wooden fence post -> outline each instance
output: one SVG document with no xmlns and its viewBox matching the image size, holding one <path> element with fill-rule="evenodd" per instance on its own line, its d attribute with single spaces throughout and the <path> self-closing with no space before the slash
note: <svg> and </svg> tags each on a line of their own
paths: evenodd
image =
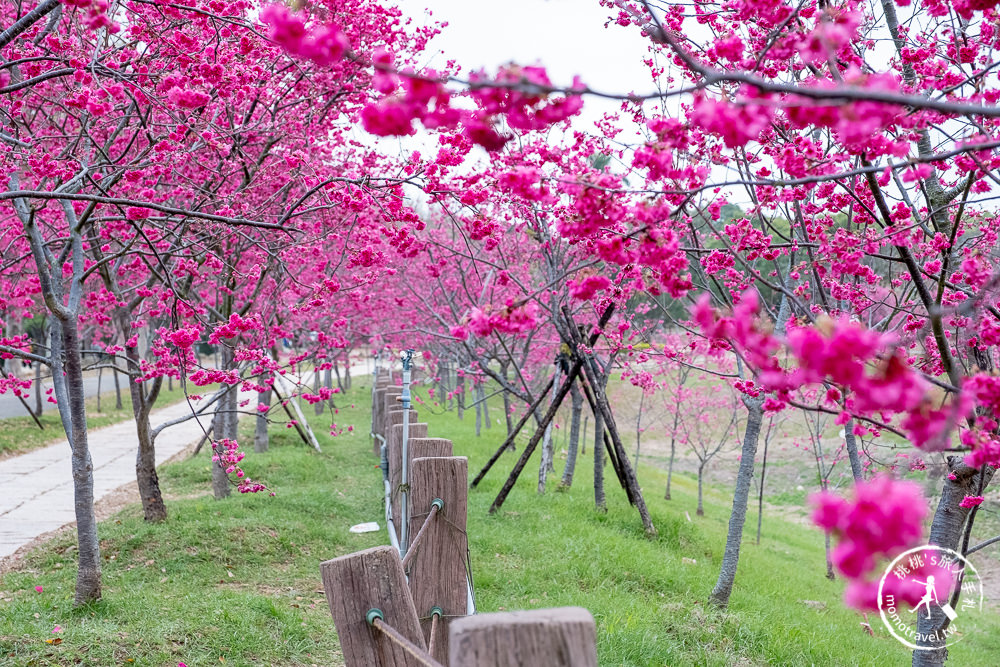
<svg viewBox="0 0 1000 667">
<path fill-rule="evenodd" d="M 380 415 L 381 419 L 380 427 L 382 429 L 380 433 L 383 437 L 387 437 L 387 432 L 389 424 L 388 419 L 388 414 L 391 409 L 402 407 L 397 399 L 401 396 L 402 391 L 401 387 L 389 386 L 383 396 L 383 402 Z"/>
<path fill-rule="evenodd" d="M 481 614 L 456 619 L 450 624 L 449 649 L 449 664 L 453 667 L 597 667 L 595 622 L 588 610 L 577 607 Z"/>
<path fill-rule="evenodd" d="M 417 458 L 440 457 L 450 457 L 453 453 L 453 446 L 451 440 L 443 438 L 430 438 L 432 437 L 421 438 L 411 437 L 409 445 L 410 465 L 412 465 L 412 461 Z"/>
<path fill-rule="evenodd" d="M 373 392 L 372 419 L 372 427 L 373 445 L 376 456 L 380 453 L 381 442 L 377 436 L 383 435 L 382 430 L 383 419 L 382 415 L 384 411 L 385 399 L 385 395 L 388 388 L 377 386 Z"/>
<path fill-rule="evenodd" d="M 323 562 L 320 567 L 325 592 L 341 645 L 346 667 L 416 667 L 422 664 L 381 632 L 371 627 L 366 617 L 371 609 L 381 610 L 385 622 L 423 650 L 426 646 L 410 592 L 405 580 L 398 552 L 391 546 L 381 546 Z"/>
<path fill-rule="evenodd" d="M 387 430 L 396 425 L 402 425 L 403 421 L 404 410 L 401 406 L 397 405 L 394 407 L 390 408 L 387 414 L 386 427 Z M 409 423 L 412 424 L 418 422 L 418 412 L 411 407 Z"/>
<path fill-rule="evenodd" d="M 411 491 L 410 532 L 411 540 L 417 537 L 436 499 L 444 501 L 436 515 L 428 521 L 418 542 L 412 544 L 406 554 L 410 588 L 425 637 L 435 659 L 446 664 L 448 655 L 448 628 L 453 618 L 467 614 L 468 582 L 466 566 L 468 543 L 466 532 L 468 464 L 466 457 L 414 458 L 410 468 Z M 436 606 L 441 612 L 438 621 L 433 624 L 432 611 Z M 432 625 L 436 625 L 433 640 L 431 636 Z M 423 439 L 421 446 L 432 440 Z"/>
<path fill-rule="evenodd" d="M 397 424 L 388 428 L 387 447 L 387 452 L 389 467 L 389 478 L 393 517 L 398 536 L 402 526 L 403 519 L 401 515 L 401 498 L 399 490 L 399 486 L 402 482 L 402 424 Z M 426 438 L 428 431 L 428 423 L 409 423 L 409 438 Z"/>
</svg>

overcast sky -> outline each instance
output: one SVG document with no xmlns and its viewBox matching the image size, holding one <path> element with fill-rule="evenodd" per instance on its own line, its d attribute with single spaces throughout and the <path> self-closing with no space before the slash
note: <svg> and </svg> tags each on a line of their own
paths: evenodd
<svg viewBox="0 0 1000 667">
<path fill-rule="evenodd" d="M 610 12 L 595 0 L 508 0 L 486 3 L 467 0 L 397 0 L 398 6 L 408 15 L 419 21 L 445 21 L 449 24 L 431 44 L 432 48 L 459 62 L 468 70 L 483 68 L 493 72 L 499 66 L 513 61 L 519 64 L 543 64 L 555 84 L 570 84 L 574 75 L 579 75 L 591 86 L 597 89 L 627 93 L 633 90 L 648 91 L 651 87 L 641 59 L 648 55 L 644 38 L 635 30 L 628 30 L 616 25 L 604 28 Z M 438 55 L 439 60 L 428 64 L 443 64 L 445 59 Z"/>
<path fill-rule="evenodd" d="M 419 26 L 435 21 L 449 23 L 438 36 L 430 42 L 426 59 L 421 64 L 427 67 L 441 67 L 450 59 L 457 61 L 466 72 L 483 69 L 493 74 L 499 66 L 512 62 L 522 65 L 543 64 L 555 85 L 571 85 L 574 76 L 579 75 L 586 84 L 597 90 L 626 94 L 632 92 L 651 92 L 653 88 L 648 71 L 641 61 L 649 56 L 646 41 L 636 29 L 626 29 L 616 25 L 605 27 L 610 11 L 600 6 L 598 0 L 505 0 L 487 3 L 476 0 L 394 0 L 399 8 Z M 591 126 L 603 113 L 619 111 L 620 102 L 588 97 L 576 126 Z M 388 152 L 418 150 L 427 151 L 433 143 L 422 137 L 391 141 L 394 147 L 382 144 Z"/>
</svg>

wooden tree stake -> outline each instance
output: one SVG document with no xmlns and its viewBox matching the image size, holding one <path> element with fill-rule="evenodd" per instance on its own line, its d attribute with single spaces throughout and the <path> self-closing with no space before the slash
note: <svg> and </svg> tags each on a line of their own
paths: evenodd
<svg viewBox="0 0 1000 667">
<path fill-rule="evenodd" d="M 393 517 L 398 537 L 401 530 L 403 519 L 401 513 L 401 499 L 399 487 L 402 482 L 402 423 L 390 427 L 387 442 L 387 454 L 389 466 L 389 476 Z M 409 423 L 409 438 L 426 438 L 428 433 L 428 423 Z"/>
<path fill-rule="evenodd" d="M 456 619 L 451 623 L 449 638 L 449 664 L 455 667 L 597 667 L 595 621 L 586 609 L 575 607 L 562 608 L 483 614 Z"/>
<path fill-rule="evenodd" d="M 425 650 L 426 646 L 411 595 L 404 576 L 398 552 L 391 546 L 381 546 L 323 562 L 320 567 L 322 579 L 331 614 L 337 630 L 346 667 L 419 667 L 421 663 L 382 633 L 369 626 L 366 616 L 371 609 L 381 610 L 385 622 L 411 642 Z"/>
<path fill-rule="evenodd" d="M 431 643 L 432 608 L 437 607 L 443 611 L 437 624 L 433 658 L 447 664 L 448 648 L 447 631 L 453 617 L 467 614 L 468 594 L 468 577 L 466 567 L 468 544 L 466 533 L 468 465 L 466 457 L 414 458 L 411 467 L 411 502 L 410 525 L 414 533 L 423 524 L 435 499 L 443 500 L 443 506 L 427 527 L 413 554 L 409 555 L 409 583 L 415 605 L 427 642 Z"/>
</svg>

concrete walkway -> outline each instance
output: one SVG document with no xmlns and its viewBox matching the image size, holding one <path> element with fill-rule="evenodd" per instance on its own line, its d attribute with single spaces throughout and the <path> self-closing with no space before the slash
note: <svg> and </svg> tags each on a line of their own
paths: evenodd
<svg viewBox="0 0 1000 667">
<path fill-rule="evenodd" d="M 38 536 L 75 521 L 69 441 L 63 440 L 50 446 L 0 461 L 0 558 L 6 557 Z M 90 432 L 89 441 L 94 468 L 94 493 L 96 501 L 122 486 L 134 481 L 137 445 L 134 419 Z M 157 465 L 162 463 L 198 440 L 204 434 L 197 420 L 193 419 L 163 430 L 155 441 Z M 151 418 L 152 427 L 191 413 L 187 401 L 153 411 Z M 201 419 L 207 428 L 212 416 L 211 407 Z"/>
<path fill-rule="evenodd" d="M 7 557 L 38 536 L 75 522 L 70 446 L 65 439 L 50 446 L 0 461 L 0 559 Z M 89 442 L 94 468 L 94 494 L 96 502 L 122 486 L 135 481 L 135 465 L 137 446 L 134 419 L 111 426 L 89 432 Z M 197 420 L 192 419 L 163 430 L 155 441 L 157 465 L 161 464 L 201 438 L 203 431 Z M 189 414 L 191 407 L 184 401 L 152 412 L 150 420 L 153 427 Z M 369 362 L 351 365 L 352 376 L 359 379 L 371 372 Z M 213 406 L 200 418 L 206 429 L 211 421 Z M 255 394 L 240 391 L 240 400 L 254 398 Z M 276 418 L 281 419 L 285 416 L 278 412 Z M 311 372 L 305 379 L 312 382 Z"/>
</svg>

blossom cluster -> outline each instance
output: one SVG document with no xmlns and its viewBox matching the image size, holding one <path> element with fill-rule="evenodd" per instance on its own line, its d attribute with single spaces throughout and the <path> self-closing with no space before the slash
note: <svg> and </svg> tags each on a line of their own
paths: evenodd
<svg viewBox="0 0 1000 667">
<path fill-rule="evenodd" d="M 913 482 L 895 480 L 886 476 L 878 476 L 869 481 L 856 484 L 852 499 L 846 499 L 829 492 L 814 495 L 809 499 L 814 508 L 812 519 L 816 525 L 835 538 L 837 543 L 831 554 L 834 566 L 850 582 L 845 592 L 845 600 L 849 605 L 862 609 L 876 609 L 878 578 L 881 563 L 922 542 L 923 521 L 927 514 L 927 507 L 919 486 Z M 938 568 L 928 562 L 923 564 L 919 575 L 934 575 L 942 599 L 946 596 L 951 582 L 951 573 L 945 568 Z M 899 585 L 895 593 L 902 599 L 914 605 L 920 599 L 925 587 Z"/>
<path fill-rule="evenodd" d="M 330 66 L 343 58 L 350 46 L 347 36 L 335 23 L 307 26 L 305 18 L 281 4 L 269 4 L 261 10 L 260 19 L 269 26 L 268 36 L 288 52 L 299 57 L 309 59 L 321 66 Z"/>
<path fill-rule="evenodd" d="M 267 490 L 266 486 L 247 477 L 239 464 L 245 458 L 245 453 L 239 450 L 238 442 L 228 438 L 213 441 L 213 452 L 212 461 L 222 467 L 227 475 L 235 475 L 237 490 L 241 493 L 255 493 Z"/>
<path fill-rule="evenodd" d="M 502 69 L 494 79 L 480 73 L 472 77 L 472 89 L 469 94 L 478 105 L 477 109 L 469 110 L 451 106 L 452 93 L 444 84 L 443 77 L 431 69 L 420 74 L 409 70 L 402 71 L 397 74 L 388 72 L 393 66 L 393 55 L 379 51 L 374 62 L 378 71 L 375 77 L 376 88 L 387 96 L 364 107 L 361 112 L 362 124 L 368 132 L 380 136 L 404 136 L 415 134 L 414 121 L 419 121 L 426 129 L 439 130 L 460 129 L 466 138 L 492 152 L 502 149 L 512 137 L 496 130 L 498 119 L 503 118 L 511 128 L 525 130 L 543 129 L 577 114 L 583 105 L 580 96 L 571 94 L 553 98 L 547 92 L 552 85 L 542 68 L 510 66 Z M 582 84 L 576 80 L 573 89 L 582 89 Z"/>
</svg>

